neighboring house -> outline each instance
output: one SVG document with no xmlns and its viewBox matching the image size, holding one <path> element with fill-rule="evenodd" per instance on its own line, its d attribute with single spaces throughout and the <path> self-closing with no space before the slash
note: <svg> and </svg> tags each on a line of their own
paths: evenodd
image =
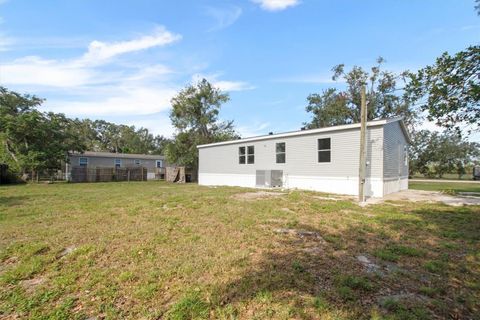
<svg viewBox="0 0 480 320">
<path fill-rule="evenodd" d="M 158 155 L 130 154 L 87 151 L 83 153 L 74 153 L 69 155 L 69 163 L 66 170 L 68 174 L 73 166 L 82 166 L 95 168 L 108 167 L 122 168 L 131 167 L 143 167 L 147 169 L 147 179 L 165 179 L 165 170 L 166 164 L 164 156 Z"/>
<path fill-rule="evenodd" d="M 295 188 L 341 194 L 358 195 L 360 124 L 350 124 L 331 127 L 297 131 L 202 145 L 198 145 L 199 155 L 199 185 L 223 185 L 249 187 L 276 187 Z M 408 188 L 408 146 L 410 139 L 401 117 L 371 121 L 367 122 L 367 167 L 365 195 L 369 197 L 377 197 Z"/>
</svg>

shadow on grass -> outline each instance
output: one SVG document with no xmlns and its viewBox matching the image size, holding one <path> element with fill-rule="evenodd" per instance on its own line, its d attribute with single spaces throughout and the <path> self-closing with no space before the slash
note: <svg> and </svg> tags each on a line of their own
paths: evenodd
<svg viewBox="0 0 480 320">
<path fill-rule="evenodd" d="M 262 250 L 259 256 L 252 256 L 251 265 L 240 277 L 212 289 L 211 301 L 214 306 L 221 307 L 242 302 L 261 310 L 266 304 L 288 306 L 288 315 L 292 317 L 302 317 L 307 313 L 329 312 L 340 318 L 370 318 L 378 312 L 391 316 L 395 319 L 427 319 L 432 316 L 441 317 L 457 316 L 461 318 L 468 318 L 479 313 L 478 284 L 480 279 L 478 254 L 475 262 L 467 261 L 469 252 L 478 252 L 480 235 L 480 209 L 473 207 L 462 208 L 424 206 L 410 211 L 393 214 L 385 213 L 379 220 L 383 228 L 394 230 L 401 235 L 400 239 L 374 232 L 362 232 L 357 226 L 343 230 L 341 239 L 334 237 L 335 241 L 327 240 L 333 236 L 306 225 L 297 224 L 294 228 L 310 231 L 311 236 L 301 236 L 294 233 L 276 234 L 272 236 L 273 247 Z M 368 272 L 355 257 L 364 253 L 384 268 L 383 274 Z M 382 249 L 391 251 L 399 257 L 395 262 L 383 261 L 383 257 L 375 257 L 375 252 Z M 447 245 L 431 246 L 431 239 Z M 325 302 L 318 311 L 318 299 Z M 338 241 L 344 243 L 338 247 Z"/>
<path fill-rule="evenodd" d="M 32 196 L 0 196 L 0 208 L 2 207 L 6 207 L 13 206 L 22 205 L 26 202 L 32 198 Z"/>
<path fill-rule="evenodd" d="M 299 224 L 293 229 L 286 229 L 271 236 L 275 245 L 270 249 L 261 250 L 261 254 L 252 257 L 252 264 L 245 273 L 232 281 L 213 288 L 211 296 L 211 301 L 214 306 L 221 308 L 239 303 L 247 303 L 250 309 L 258 316 L 273 317 L 287 314 L 290 317 L 307 317 L 321 313 L 340 318 L 361 318 L 362 313 L 368 318 L 370 314 L 370 307 L 366 301 L 373 301 L 377 280 L 375 275 L 366 275 L 352 253 L 342 250 L 335 250 L 331 243 L 324 241 L 320 230 L 304 225 Z M 367 307 L 358 307 L 358 303 Z"/>
</svg>

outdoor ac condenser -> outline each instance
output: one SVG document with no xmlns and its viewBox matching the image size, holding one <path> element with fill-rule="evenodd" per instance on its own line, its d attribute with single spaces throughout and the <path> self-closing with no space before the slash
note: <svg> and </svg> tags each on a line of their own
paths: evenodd
<svg viewBox="0 0 480 320">
<path fill-rule="evenodd" d="M 256 186 L 259 187 L 282 187 L 283 185 L 283 171 L 281 170 L 256 170 Z"/>
</svg>

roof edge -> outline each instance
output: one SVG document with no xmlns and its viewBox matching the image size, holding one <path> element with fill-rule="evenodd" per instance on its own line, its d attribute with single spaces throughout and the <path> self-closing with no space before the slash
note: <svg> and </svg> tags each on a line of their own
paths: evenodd
<svg viewBox="0 0 480 320">
<path fill-rule="evenodd" d="M 150 159 L 157 158 L 159 159 L 164 158 L 164 155 L 152 154 L 139 154 L 119 153 L 103 152 L 91 151 L 87 151 L 89 150 L 82 152 L 69 152 L 69 156 L 86 156 L 95 157 L 116 158 L 136 158 L 145 159 L 149 158 Z"/>
<path fill-rule="evenodd" d="M 360 128 L 361 124 L 359 123 L 353 123 L 355 124 L 350 124 L 321 128 L 304 130 L 300 130 L 269 135 L 265 135 L 226 141 L 207 144 L 199 145 L 198 144 L 197 149 L 208 147 L 211 147 L 225 145 L 265 140 L 277 138 L 290 137 L 327 132 L 353 129 Z M 381 126 L 386 124 L 395 122 L 399 121 L 403 131 L 409 143 L 411 143 L 411 139 L 408 132 L 403 120 L 402 116 L 392 118 L 372 120 L 367 122 L 367 127 Z"/>
</svg>

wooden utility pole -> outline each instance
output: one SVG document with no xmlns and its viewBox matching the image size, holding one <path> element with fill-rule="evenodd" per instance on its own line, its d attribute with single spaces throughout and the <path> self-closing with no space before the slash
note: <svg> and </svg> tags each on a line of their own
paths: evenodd
<svg viewBox="0 0 480 320">
<path fill-rule="evenodd" d="M 359 202 L 364 202 L 365 200 L 364 190 L 366 178 L 366 150 L 367 116 L 366 93 L 365 85 L 361 87 L 361 121 L 360 140 L 360 144 L 359 167 Z"/>
</svg>

